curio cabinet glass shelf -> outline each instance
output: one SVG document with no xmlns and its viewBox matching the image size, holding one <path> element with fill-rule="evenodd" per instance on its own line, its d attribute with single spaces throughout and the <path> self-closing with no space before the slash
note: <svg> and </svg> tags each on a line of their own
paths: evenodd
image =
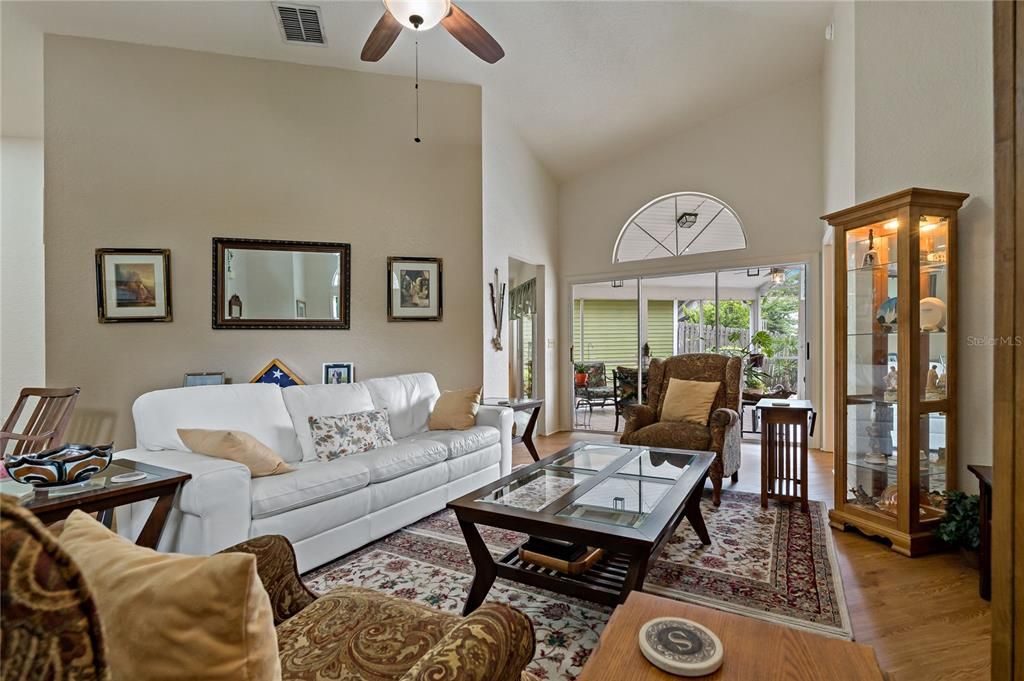
<svg viewBox="0 0 1024 681">
<path fill-rule="evenodd" d="M 911 556 L 927 552 L 934 545 L 934 527 L 944 514 L 944 490 L 956 488 L 957 282 L 957 212 L 968 194 L 913 188 L 823 216 L 834 229 L 835 259 L 835 508 L 830 511 L 830 523 L 841 530 L 853 526 L 866 534 L 888 538 L 894 551 Z"/>
</svg>

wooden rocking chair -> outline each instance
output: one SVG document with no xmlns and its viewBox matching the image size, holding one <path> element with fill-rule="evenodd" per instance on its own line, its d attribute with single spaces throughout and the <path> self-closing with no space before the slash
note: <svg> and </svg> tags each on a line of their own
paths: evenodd
<svg viewBox="0 0 1024 681">
<path fill-rule="evenodd" d="M 13 410 L 0 431 L 0 456 L 25 454 L 44 451 L 62 444 L 64 435 L 67 428 L 80 391 L 79 386 L 70 388 L 26 388 L 21 391 Z M 38 399 L 33 412 L 26 423 L 23 432 L 14 432 L 22 412 L 32 397 Z M 9 441 L 16 441 L 11 452 L 6 452 Z"/>
</svg>

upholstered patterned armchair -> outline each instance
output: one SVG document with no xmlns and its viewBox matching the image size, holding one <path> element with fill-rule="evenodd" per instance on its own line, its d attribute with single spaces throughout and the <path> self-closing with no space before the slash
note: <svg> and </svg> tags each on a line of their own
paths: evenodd
<svg viewBox="0 0 1024 681">
<path fill-rule="evenodd" d="M 282 536 L 263 536 L 225 550 L 256 554 L 257 570 L 271 600 L 277 632 L 283 681 L 359 680 L 374 681 L 393 680 L 516 681 L 534 678 L 523 671 L 534 655 L 534 634 L 530 620 L 516 609 L 489 602 L 464 618 L 366 589 L 341 587 L 318 597 L 308 591 L 299 578 L 291 544 Z M 0 651 L 4 660 L 3 680 L 66 679 L 73 681 L 108 681 L 111 677 L 99 617 L 86 582 L 57 539 L 11 497 L 0 497 L 0 530 L 2 598 L 0 613 Z"/>
<path fill-rule="evenodd" d="M 721 490 L 724 477 L 729 476 L 736 482 L 740 465 L 740 389 L 742 364 L 740 358 L 714 354 L 688 354 L 675 356 L 663 360 L 653 359 L 647 374 L 647 403 L 627 409 L 627 418 L 621 438 L 621 443 L 657 447 L 711 451 L 717 454 L 709 472 L 713 487 L 713 501 L 716 506 L 720 505 Z M 708 425 L 688 421 L 660 422 L 665 392 L 671 378 L 698 381 L 720 382 L 721 386 L 714 400 Z"/>
</svg>

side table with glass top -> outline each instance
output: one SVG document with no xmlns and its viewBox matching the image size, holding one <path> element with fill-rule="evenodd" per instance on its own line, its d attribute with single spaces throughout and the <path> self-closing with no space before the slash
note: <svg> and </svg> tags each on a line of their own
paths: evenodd
<svg viewBox="0 0 1024 681">
<path fill-rule="evenodd" d="M 539 456 L 533 440 L 533 436 L 539 416 L 544 404 L 543 399 L 523 398 L 484 398 L 480 403 L 486 406 L 497 406 L 510 408 L 515 412 L 529 412 L 529 419 L 520 433 L 517 428 L 513 435 L 512 444 L 524 444 L 535 461 L 539 460 Z"/>
<path fill-rule="evenodd" d="M 35 514 L 45 526 L 65 519 L 76 509 L 88 513 L 96 513 L 99 520 L 108 527 L 112 526 L 113 510 L 117 507 L 149 499 L 156 499 L 156 503 L 136 541 L 137 545 L 156 548 L 173 501 L 181 485 L 191 478 L 191 474 L 126 459 L 116 459 L 105 469 L 84 483 L 78 485 L 35 490 L 33 494 L 18 503 Z M 116 476 L 134 472 L 144 473 L 146 477 L 136 480 L 118 483 L 111 480 Z"/>
<path fill-rule="evenodd" d="M 641 589 L 648 570 L 685 517 L 703 545 L 712 543 L 700 511 L 701 494 L 715 453 L 592 443 L 577 443 L 447 504 L 455 513 L 477 571 L 462 614 L 473 612 L 483 601 L 497 577 L 608 605 L 622 603 L 631 591 Z M 522 559 L 518 545 L 496 561 L 482 539 L 477 526 L 496 527 L 546 539 L 603 549 L 603 556 L 582 574 L 568 574 Z"/>
</svg>

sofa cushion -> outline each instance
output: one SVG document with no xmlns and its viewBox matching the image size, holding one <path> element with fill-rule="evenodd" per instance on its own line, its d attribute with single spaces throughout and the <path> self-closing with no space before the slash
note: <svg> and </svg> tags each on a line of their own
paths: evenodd
<svg viewBox="0 0 1024 681">
<path fill-rule="evenodd" d="M 326 461 L 391 445 L 394 441 L 391 433 L 386 410 L 371 410 L 336 416 L 309 416 L 309 427 L 318 460 Z"/>
<path fill-rule="evenodd" d="M 287 473 L 295 470 L 282 460 L 278 454 L 264 445 L 247 433 L 234 431 L 197 429 L 178 429 L 178 434 L 191 452 L 242 463 L 247 467 L 254 478 Z"/>
<path fill-rule="evenodd" d="M 638 443 L 642 442 L 644 446 L 699 450 L 707 450 L 711 441 L 711 432 L 708 426 L 691 421 L 667 422 L 663 421 L 642 428 L 635 432 L 631 441 Z"/>
<path fill-rule="evenodd" d="M 501 445 L 493 444 L 482 449 L 461 457 L 450 459 L 445 463 L 448 468 L 448 481 L 451 482 L 480 471 L 500 462 L 501 456 Z"/>
<path fill-rule="evenodd" d="M 358 382 L 350 384 L 306 385 L 295 385 L 282 389 L 281 394 L 292 421 L 298 442 L 301 448 L 303 461 L 313 461 L 317 458 L 312 441 L 308 419 L 312 416 L 332 416 L 374 410 L 374 403 L 367 388 Z"/>
<path fill-rule="evenodd" d="M 455 459 L 476 451 L 500 441 L 500 430 L 491 426 L 474 426 L 468 429 L 459 431 L 431 431 L 413 436 L 413 440 L 428 440 L 443 443 L 448 451 L 447 459 Z"/>
<path fill-rule="evenodd" d="M 267 517 L 343 495 L 366 486 L 370 481 L 370 472 L 366 466 L 350 457 L 345 457 L 329 462 L 305 462 L 297 464 L 294 471 L 286 475 L 252 479 L 252 518 Z"/>
<path fill-rule="evenodd" d="M 416 440 L 409 438 L 396 441 L 394 445 L 344 457 L 343 460 L 355 462 L 369 470 L 369 480 L 371 484 L 389 480 L 426 467 L 438 462 L 446 460 L 448 452 L 447 448 L 443 443 L 427 440 Z"/>
<path fill-rule="evenodd" d="M 428 373 L 417 373 L 372 379 L 362 382 L 370 392 L 375 408 L 388 410 L 392 434 L 397 439 L 404 438 L 427 430 L 429 417 L 433 406 L 440 394 L 434 377 Z"/>
<path fill-rule="evenodd" d="M 288 463 L 300 461 L 303 457 L 297 441 L 292 420 L 285 406 L 279 387 L 272 384 L 237 384 L 199 386 L 152 391 L 137 398 L 132 408 L 136 432 L 137 446 L 151 451 L 166 450 L 188 450 L 176 430 L 180 428 L 189 429 L 195 428 L 244 431 L 248 433 L 281 456 Z"/>
<path fill-rule="evenodd" d="M 660 416 L 660 421 L 691 421 L 704 425 L 708 424 L 711 408 L 721 385 L 720 381 L 696 381 L 674 378 L 670 378 L 669 383 L 662 405 L 662 410 Z"/>
<path fill-rule="evenodd" d="M 481 393 L 481 388 L 466 389 L 451 391 L 444 391 L 436 401 L 430 414 L 428 426 L 431 431 L 456 430 L 464 430 L 471 427 L 475 424 L 475 417 L 479 408 Z"/>
</svg>

